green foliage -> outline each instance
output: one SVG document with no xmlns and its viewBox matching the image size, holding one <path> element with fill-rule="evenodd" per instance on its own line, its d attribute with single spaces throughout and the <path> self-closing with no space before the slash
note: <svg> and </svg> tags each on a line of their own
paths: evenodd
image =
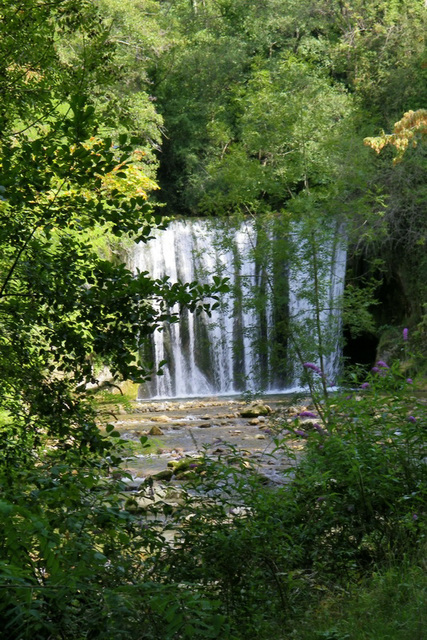
<svg viewBox="0 0 427 640">
<path fill-rule="evenodd" d="M 410 544 L 416 545 L 422 542 L 424 534 L 417 524 L 425 505 L 425 470 L 422 461 L 425 449 L 425 439 L 423 435 L 425 412 L 421 406 L 421 417 L 413 400 L 404 400 L 396 389 L 367 398 L 351 398 L 339 404 L 340 412 L 329 414 L 328 435 L 314 433 L 308 440 L 308 453 L 294 488 L 301 495 L 297 498 L 306 505 L 309 532 L 314 546 L 311 552 L 313 562 L 324 570 L 334 564 L 334 572 L 339 566 L 344 573 L 362 569 L 368 564 L 379 563 L 393 556 L 402 557 Z M 411 410 L 416 416 L 408 415 Z"/>
<path fill-rule="evenodd" d="M 108 364 L 114 378 L 138 381 L 150 375 L 149 363 L 139 362 L 139 349 L 161 322 L 179 320 L 169 312 L 174 303 L 207 312 L 206 297 L 220 298 L 225 286 L 219 277 L 212 287 L 153 280 L 98 251 L 101 242 L 148 241 L 154 228 L 163 224 L 148 205 L 162 120 L 152 105 L 155 97 L 166 127 L 160 174 L 171 202 L 179 195 L 182 208 L 262 213 L 281 210 L 275 221 L 287 240 L 291 217 L 306 229 L 299 260 L 309 264 L 315 286 L 303 295 L 315 314 L 306 321 L 310 341 L 295 340 L 294 350 L 324 359 L 330 348 L 319 321 L 325 306 L 319 245 L 345 216 L 375 237 L 375 218 L 384 218 L 391 249 L 418 246 L 402 267 L 418 278 L 424 239 L 422 221 L 424 149 L 419 145 L 394 169 L 386 157 L 367 178 L 372 166 L 352 157 L 359 138 L 378 133 L 424 96 L 424 3 L 331 3 L 221 1 L 142 3 L 103 1 L 104 17 L 93 2 L 23 0 L 1 6 L 0 261 L 0 620 L 9 640 L 28 638 L 184 640 L 297 637 L 299 622 L 327 595 L 406 556 L 410 558 L 425 546 L 425 446 L 426 406 L 411 394 L 411 385 L 397 365 L 374 372 L 359 391 L 328 396 L 322 376 L 312 386 L 320 424 L 309 427 L 301 415 L 275 445 L 291 458 L 296 436 L 307 445 L 282 488 L 269 487 L 261 474 L 232 450 L 218 462 L 211 451 L 199 459 L 177 506 L 162 501 L 133 511 L 125 494 L 127 476 L 117 469 L 129 451 L 112 424 L 100 431 L 99 418 L 86 398 L 85 385 L 95 379 L 94 365 Z M 420 295 L 414 342 L 424 347 L 423 299 Z M 345 637 L 345 631 L 331 623 L 319 630 L 318 637 Z M 360 302 L 360 294 L 352 294 L 350 314 Z M 352 325 L 370 322 L 367 312 Z"/>
<path fill-rule="evenodd" d="M 324 189 L 337 175 L 337 165 L 341 163 L 345 136 L 350 126 L 348 120 L 352 107 L 350 97 L 340 87 L 332 85 L 327 77 L 310 65 L 288 54 L 277 60 L 253 66 L 252 76 L 239 97 L 239 114 L 235 117 L 240 136 L 236 142 L 232 138 L 218 146 L 216 154 L 207 167 L 209 178 L 202 181 L 207 194 L 202 198 L 201 205 L 210 210 L 248 210 L 256 212 L 267 203 L 275 210 L 304 190 Z"/>
<path fill-rule="evenodd" d="M 410 145 L 406 151 L 405 145 L 401 150 L 401 161 L 394 164 L 384 151 L 384 157 L 377 160 L 375 178 L 381 186 L 385 205 L 378 216 L 368 222 L 374 234 L 370 242 L 366 243 L 365 250 L 368 256 L 374 252 L 382 256 L 388 278 L 397 282 L 404 295 L 399 304 L 400 310 L 410 323 L 416 323 L 422 316 L 422 308 L 426 298 L 425 277 L 427 270 L 425 246 L 427 237 L 423 203 L 425 199 L 425 184 L 422 178 L 425 174 L 427 157 L 425 144 Z M 386 312 L 390 316 L 393 310 L 388 308 Z M 405 132 L 402 137 L 405 141 Z"/>
<path fill-rule="evenodd" d="M 322 608 L 311 616 L 309 622 L 304 620 L 293 636 L 301 640 L 345 640 L 350 638 L 356 640 L 405 640 L 409 637 L 415 640 L 421 640 L 424 634 L 425 622 L 425 597 L 426 579 L 421 557 L 421 562 L 411 563 L 407 561 L 375 574 L 372 579 L 365 581 L 340 597 L 324 602 Z"/>
<path fill-rule="evenodd" d="M 134 364 L 132 355 L 138 348 L 138 343 L 154 330 L 157 322 L 168 317 L 167 307 L 177 301 L 195 307 L 197 295 L 205 293 L 195 287 L 151 280 L 144 274 L 133 275 L 123 264 L 115 265 L 98 257 L 83 234 L 96 227 L 107 226 L 113 237 L 132 236 L 135 240 L 146 241 L 156 223 L 147 204 L 145 193 L 129 193 L 129 187 L 120 189 L 117 181 L 110 186 L 105 180 L 115 170 L 119 179 L 133 167 L 127 163 L 131 149 L 122 135 L 120 148 L 112 149 L 111 140 L 92 139 L 89 144 L 78 142 L 78 135 L 86 135 L 94 110 L 75 101 L 71 105 L 73 115 L 46 135 L 19 145 L 3 142 L 0 182 L 3 186 L 1 241 L 3 248 L 3 283 L 0 291 L 5 324 L 12 335 L 16 332 L 11 324 L 18 314 L 20 321 L 20 339 L 38 337 L 32 344 L 31 358 L 40 360 L 43 367 L 73 373 L 76 381 L 89 380 L 93 377 L 89 355 L 100 356 L 110 364 L 113 373 L 129 378 L 141 376 Z"/>
<path fill-rule="evenodd" d="M 89 0 L 57 0 L 47 3 L 41 3 L 30 0 L 19 2 L 12 1 L 2 4 L 0 11 L 0 33 L 2 45 L 1 72 L 2 103 L 1 114 L 1 134 L 2 138 L 12 133 L 30 131 L 33 125 L 46 126 L 56 117 L 64 100 L 71 94 L 84 95 L 102 64 L 105 72 L 109 67 L 111 50 L 107 43 L 107 33 L 99 19 L 98 11 Z M 69 65 L 62 62 L 56 46 L 58 39 L 79 38 L 85 43 L 81 48 Z"/>
<path fill-rule="evenodd" d="M 305 442 L 305 454 L 289 472 L 288 483 L 280 488 L 270 486 L 256 468 L 230 447 L 219 455 L 207 449 L 204 459 L 197 461 L 197 471 L 181 496 L 181 504 L 174 510 L 166 510 L 166 528 L 176 532 L 174 543 L 157 566 L 165 580 L 200 586 L 207 597 L 218 600 L 235 638 L 268 637 L 345 637 L 346 631 L 338 613 L 330 615 L 325 625 L 317 607 L 321 601 L 331 609 L 341 606 L 343 593 L 361 588 L 361 579 L 373 589 L 382 589 L 380 576 L 384 574 L 383 586 L 390 579 L 388 595 L 392 600 L 404 593 L 397 577 L 402 561 L 416 576 L 421 571 L 415 567 L 425 548 L 425 503 L 426 499 L 425 438 L 426 406 L 411 394 L 411 386 L 396 366 L 368 376 L 370 387 L 329 397 L 323 405 L 324 423 L 319 415 L 317 427 L 303 417 L 296 418 L 292 427 L 287 424 L 281 437 L 275 437 L 277 449 L 296 461 L 292 449 L 296 436 Z M 422 597 L 414 578 L 407 594 L 414 592 L 414 606 L 409 608 L 404 624 L 415 630 L 420 629 L 417 617 Z M 360 602 L 372 616 L 379 605 L 361 591 Z M 387 629 L 395 628 L 398 639 L 402 616 L 390 614 Z M 163 506 L 157 503 L 151 513 L 159 513 Z M 385 618 L 371 629 L 381 630 Z"/>
<path fill-rule="evenodd" d="M 146 273 L 133 273 L 122 261 L 111 261 L 98 250 L 101 236 L 147 242 L 153 229 L 165 224 L 153 214 L 146 193 L 157 186 L 144 174 L 143 152 L 136 147 L 138 141 L 120 132 L 114 139 L 99 134 L 109 124 L 86 94 L 108 70 L 111 50 L 104 46 L 108 33 L 92 3 L 58 0 L 48 3 L 29 0 L 23 3 L 9 3 L 1 8 L 2 62 L 0 86 L 4 98 L 0 142 L 0 393 L 0 523 L 3 536 L 0 545 L 0 616 L 2 628 L 10 640 L 26 638 L 125 638 L 137 628 L 144 628 L 144 637 L 218 637 L 223 630 L 223 618 L 217 614 L 215 603 L 192 594 L 180 594 L 176 585 L 162 596 L 162 585 L 149 587 L 154 580 L 148 576 L 164 542 L 154 526 L 146 528 L 124 506 L 125 482 L 114 482 L 114 471 L 122 462 L 126 447 L 111 424 L 101 433 L 96 413 L 86 398 L 85 385 L 96 380 L 94 365 L 107 364 L 114 379 L 144 380 L 150 373 L 150 365 L 139 361 L 138 348 L 163 320 L 175 321 L 168 310 L 173 304 L 210 311 L 205 299 L 225 286 L 219 277 L 212 287 L 150 279 Z M 182 610 L 181 621 L 171 621 L 160 602 Z M 66 37 L 71 49 L 63 50 Z"/>
<path fill-rule="evenodd" d="M 374 332 L 376 327 L 372 313 L 372 307 L 379 304 L 378 300 L 374 297 L 378 282 L 371 282 L 358 287 L 350 283 L 346 285 L 343 301 L 342 316 L 343 325 L 348 328 L 352 337 L 356 337 L 364 332 Z"/>
<path fill-rule="evenodd" d="M 155 100 L 151 93 L 151 82 L 149 76 L 151 69 L 157 65 L 159 56 L 166 51 L 168 47 L 165 29 L 158 19 L 159 10 L 158 3 L 148 0 L 136 3 L 132 0 L 121 1 L 117 0 L 102 0 L 98 5 L 104 27 L 108 33 L 108 43 L 113 51 L 112 60 L 112 72 L 107 82 L 98 82 L 92 89 L 91 96 L 103 118 L 106 128 L 115 133 L 131 132 L 138 140 L 138 145 L 144 154 L 145 172 L 151 177 L 155 177 L 158 164 L 155 152 L 160 150 L 163 124 L 162 118 L 156 109 Z M 68 42 L 63 42 L 61 46 L 70 48 Z"/>
<path fill-rule="evenodd" d="M 68 454 L 61 463 L 54 452 L 46 468 L 27 470 L 19 475 L 22 485 L 15 480 L 14 491 L 0 505 L 3 535 L 2 542 L 0 618 L 9 638 L 104 638 L 114 640 L 138 633 L 141 638 L 210 638 L 225 637 L 227 627 L 215 601 L 176 585 L 163 585 L 148 577 L 153 571 L 153 561 L 163 550 L 164 540 L 154 527 L 141 526 L 141 522 L 123 508 L 123 484 L 101 478 L 94 458 L 83 468 L 80 455 L 73 456 L 77 467 L 72 469 L 72 457 Z"/>
</svg>

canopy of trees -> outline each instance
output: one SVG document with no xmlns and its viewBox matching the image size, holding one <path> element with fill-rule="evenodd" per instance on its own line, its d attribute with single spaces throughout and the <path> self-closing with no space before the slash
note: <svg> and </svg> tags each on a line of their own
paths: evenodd
<svg viewBox="0 0 427 640">
<path fill-rule="evenodd" d="M 390 297 L 385 290 L 394 289 L 401 292 L 383 311 L 399 323 L 405 317 L 421 318 L 425 280 L 425 145 L 411 145 L 402 163 L 393 167 L 388 151 L 378 157 L 363 147 L 363 140 L 391 130 L 406 112 L 422 113 L 427 101 L 426 10 L 424 1 L 324 2 L 229 0 L 142 2 L 117 3 L 113 0 L 103 0 L 104 20 L 111 27 L 110 38 L 117 46 L 116 55 L 124 81 L 118 79 L 122 94 L 137 105 L 144 96 L 156 110 L 161 141 L 158 151 L 160 200 L 167 203 L 169 213 L 186 215 L 276 212 L 284 210 L 296 217 L 316 211 L 345 221 L 353 246 L 363 250 L 354 262 L 354 274 L 384 279 L 383 301 Z M 382 273 L 367 266 L 366 257 L 372 266 L 381 257 L 385 269 Z"/>
</svg>

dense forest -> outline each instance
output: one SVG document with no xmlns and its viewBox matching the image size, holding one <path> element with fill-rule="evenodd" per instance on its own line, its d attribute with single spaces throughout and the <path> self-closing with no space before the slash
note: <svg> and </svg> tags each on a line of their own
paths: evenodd
<svg viewBox="0 0 427 640">
<path fill-rule="evenodd" d="M 144 640 L 291 638 L 302 640 L 421 639 L 425 540 L 425 472 L 427 309 L 427 196 L 425 178 L 427 159 L 427 9 L 424 0 L 96 0 L 3 0 L 0 4 L 0 614 L 4 639 L 76 640 L 140 638 Z M 180 321 L 175 304 L 201 315 L 219 304 L 229 285 L 218 275 L 211 285 L 151 278 L 146 272 L 133 273 L 123 258 L 136 241 L 145 243 L 174 216 L 251 219 L 261 228 L 271 224 L 286 244 L 293 223 L 303 228 L 315 286 L 306 296 L 315 314 L 306 336 L 283 334 L 298 355 L 311 396 L 310 410 L 273 434 L 276 447 L 293 453 L 292 442 L 304 440 L 305 454 L 290 482 L 278 488 L 264 485 L 254 469 L 231 449 L 222 461 L 202 453 L 175 510 L 160 502 L 152 509 L 139 509 L 126 494 L 126 474 L 119 472 L 129 451 L 110 417 L 102 417 L 95 389 L 100 368 L 108 367 L 113 384 L 141 383 L 154 372 L 143 356 L 147 340 L 160 325 Z M 322 360 L 327 350 L 319 318 L 319 244 L 336 225 L 346 232 L 348 259 L 342 312 L 346 363 L 343 394 L 329 392 Z M 308 361 L 306 342 L 316 343 L 316 362 Z M 318 420 L 308 434 L 306 417 Z M 140 449 L 151 446 L 144 435 Z"/>
<path fill-rule="evenodd" d="M 121 121 L 130 116 L 132 130 L 155 154 L 148 159 L 161 188 L 158 197 L 169 215 L 281 215 L 281 221 L 313 218 L 313 225 L 332 218 L 345 223 L 350 245 L 347 285 L 347 355 L 351 360 L 355 352 L 369 363 L 375 358 L 375 349 L 392 351 L 393 326 L 410 323 L 414 328 L 423 318 L 426 289 L 424 190 L 425 146 L 416 143 L 425 135 L 426 71 L 425 52 L 425 7 L 423 3 L 380 2 L 354 3 L 248 2 L 178 2 L 141 5 L 104 2 L 120 73 L 116 73 L 115 86 L 121 102 Z M 363 142 L 384 132 L 392 133 L 395 124 L 409 111 L 420 112 L 419 120 L 408 125 L 414 136 L 404 155 L 390 145 L 378 155 Z M 351 309 L 360 307 L 361 295 L 374 323 L 353 320 Z M 381 302 L 379 306 L 367 304 L 373 297 Z M 98 95 L 99 104 L 106 104 L 106 95 Z"/>
</svg>

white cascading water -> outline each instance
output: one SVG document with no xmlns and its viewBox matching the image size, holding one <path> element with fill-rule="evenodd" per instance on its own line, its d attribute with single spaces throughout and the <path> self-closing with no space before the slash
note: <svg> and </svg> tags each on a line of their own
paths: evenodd
<svg viewBox="0 0 427 640">
<path fill-rule="evenodd" d="M 147 243 L 136 245 L 132 268 L 147 272 L 155 279 L 168 276 L 171 281 L 210 283 L 214 275 L 228 278 L 231 292 L 222 295 L 220 307 L 213 311 L 211 317 L 184 312 L 179 323 L 167 323 L 152 335 L 152 354 L 156 369 L 162 360 L 168 361 L 161 376 L 154 375 L 141 391 L 141 396 L 163 398 L 217 395 L 231 395 L 244 391 L 280 392 L 297 386 L 302 368 L 294 365 L 295 358 L 290 347 L 288 372 L 279 382 L 274 370 L 271 335 L 274 331 L 274 304 L 271 288 L 278 287 L 288 290 L 287 307 L 289 315 L 297 330 L 313 315 L 309 302 L 303 293 L 310 287 L 310 276 L 298 265 L 286 265 L 288 282 L 274 282 L 271 267 L 271 257 L 264 254 L 261 267 L 254 254 L 258 238 L 255 226 L 250 220 L 233 227 L 217 220 L 189 219 L 172 221 L 166 230 L 156 232 L 154 238 Z M 340 237 L 322 248 L 322 278 L 329 280 L 323 287 L 325 300 L 321 316 L 322 325 L 334 328 L 336 349 L 326 358 L 326 369 L 330 380 L 336 375 L 339 359 L 340 318 L 335 302 L 343 293 L 346 253 L 344 243 Z M 264 301 L 262 310 L 254 302 L 254 288 L 262 286 Z M 260 354 L 261 338 L 265 344 L 262 358 Z"/>
<path fill-rule="evenodd" d="M 316 248 L 316 260 L 318 272 L 318 301 L 319 319 L 324 340 L 323 349 L 323 367 L 329 387 L 335 385 L 340 366 L 341 354 L 341 304 L 344 288 L 347 252 L 343 229 L 335 228 L 334 233 L 326 232 L 320 247 Z M 312 348 L 307 342 L 307 336 L 316 336 L 316 317 L 315 308 L 313 250 L 308 239 L 303 239 L 298 230 L 292 235 L 295 248 L 294 261 L 289 268 L 289 315 L 295 339 L 305 343 L 302 348 L 305 360 L 309 360 L 319 366 L 320 362 L 317 354 L 316 343 L 314 339 Z M 299 361 L 294 372 L 295 379 L 300 375 L 301 367 Z M 293 361 L 298 361 L 294 352 Z M 291 348 L 291 353 L 295 351 Z"/>
</svg>

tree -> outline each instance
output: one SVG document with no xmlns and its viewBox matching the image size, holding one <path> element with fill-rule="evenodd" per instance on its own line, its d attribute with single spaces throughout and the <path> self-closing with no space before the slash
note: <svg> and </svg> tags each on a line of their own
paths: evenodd
<svg viewBox="0 0 427 640">
<path fill-rule="evenodd" d="M 385 205 L 382 215 L 382 224 L 386 226 L 386 235 L 377 240 L 384 256 L 393 269 L 405 300 L 400 306 L 408 318 L 415 322 L 423 316 L 427 291 L 425 286 L 427 270 L 425 247 L 427 240 L 427 232 L 424 206 L 426 194 L 425 179 L 426 164 L 427 112 L 424 108 L 405 113 L 401 119 L 395 123 L 392 133 L 387 134 L 383 131 L 379 136 L 365 138 L 364 143 L 379 154 L 384 150 L 377 162 L 378 172 L 385 198 Z M 392 161 L 386 149 L 391 147 L 395 153 Z"/>
<path fill-rule="evenodd" d="M 353 109 L 351 97 L 342 88 L 331 83 L 327 77 L 309 64 L 297 60 L 292 56 L 285 56 L 273 63 L 262 65 L 252 76 L 239 100 L 241 113 L 237 121 L 239 140 L 229 139 L 223 147 L 223 141 L 214 138 L 215 131 L 222 131 L 225 127 L 218 116 L 216 128 L 212 125 L 212 143 L 216 142 L 218 151 L 207 166 L 206 195 L 202 202 L 205 206 L 210 202 L 212 210 L 221 206 L 237 209 L 251 201 L 278 211 L 282 206 L 292 206 L 291 201 L 303 192 L 325 192 L 338 176 L 345 161 L 346 141 L 350 134 L 352 126 L 350 120 Z M 239 190 L 244 196 L 239 204 Z M 249 196 L 245 202 L 246 192 Z"/>
<path fill-rule="evenodd" d="M 1 624 L 10 639 L 29 633 L 38 638 L 55 637 L 81 638 L 95 629 L 105 637 L 118 638 L 124 629 L 118 592 L 125 574 L 130 582 L 137 576 L 130 552 L 137 547 L 156 546 L 156 536 L 151 530 L 142 536 L 140 528 L 123 506 L 122 485 L 105 485 L 104 477 L 120 462 L 112 426 L 101 434 L 95 413 L 85 394 L 86 383 L 96 381 L 94 362 L 107 363 L 115 379 L 142 380 L 151 373 L 149 363 L 140 362 L 139 347 L 164 319 L 175 321 L 168 308 L 177 302 L 194 310 L 214 293 L 213 288 L 150 279 L 145 273 L 134 273 L 121 261 L 112 261 L 100 249 L 105 238 L 148 242 L 152 230 L 163 224 L 148 203 L 148 193 L 157 187 L 145 174 L 144 153 L 125 133 L 111 138 L 102 134 L 109 125 L 91 102 L 91 91 L 105 72 L 113 69 L 112 47 L 104 24 L 91 2 L 26 0 L 2 6 L 0 16 L 2 43 L 0 90 L 3 96 L 0 144 L 0 516 L 3 535 L 0 550 Z M 66 38 L 73 42 L 74 61 L 64 55 L 63 44 Z M 111 629 L 102 624 L 102 614 L 112 606 Z"/>
<path fill-rule="evenodd" d="M 383 132 L 381 136 L 365 138 L 364 143 L 373 149 L 379 154 L 384 147 L 390 145 L 395 148 L 397 152 L 394 160 L 394 164 L 400 162 L 409 147 L 416 148 L 419 142 L 423 142 L 427 141 L 427 109 L 419 109 L 416 111 L 408 111 L 394 126 L 393 133 L 387 135 Z"/>
</svg>

